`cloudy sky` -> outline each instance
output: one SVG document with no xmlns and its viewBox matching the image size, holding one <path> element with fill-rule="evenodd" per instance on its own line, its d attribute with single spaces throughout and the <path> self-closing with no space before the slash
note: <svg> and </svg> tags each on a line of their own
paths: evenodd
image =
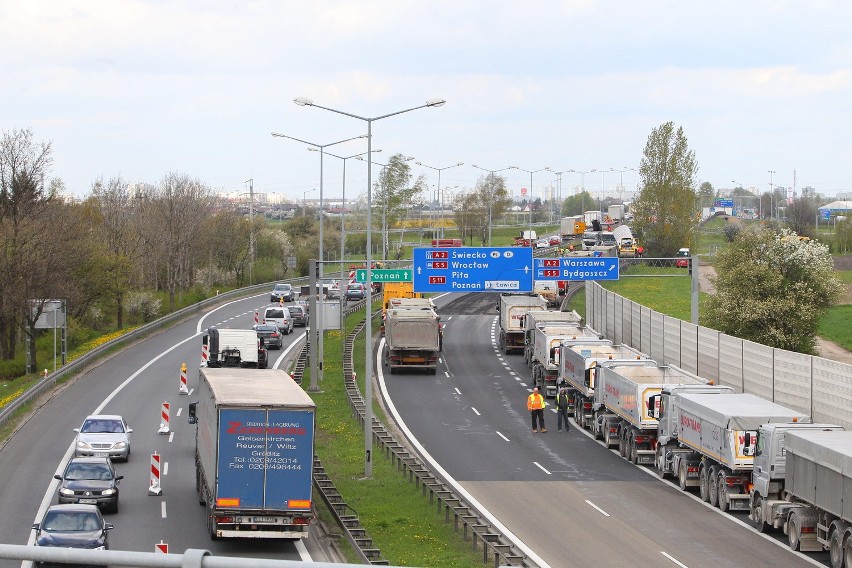
<svg viewBox="0 0 852 568">
<path fill-rule="evenodd" d="M 852 191 L 852 3 L 845 1 L 552 1 L 249 1 L 1 0 L 0 5 L 0 130 L 31 129 L 37 141 L 52 141 L 54 161 L 49 177 L 61 178 L 71 194 L 86 196 L 97 178 L 156 183 L 169 171 L 189 174 L 217 191 L 244 192 L 252 178 L 255 192 L 298 200 L 319 196 L 320 158 L 301 143 L 271 136 L 272 131 L 323 145 L 366 133 L 366 122 L 316 108 L 295 106 L 295 97 L 308 97 L 317 104 L 364 117 L 376 117 L 424 104 L 430 97 L 447 99 L 441 108 L 426 108 L 372 122 L 377 163 L 398 152 L 437 168 L 465 163 L 441 173 L 441 186 L 457 192 L 473 186 L 486 169 L 520 168 L 560 170 L 563 197 L 582 184 L 591 192 L 631 190 L 640 182 L 636 172 L 650 130 L 669 120 L 682 127 L 699 163 L 698 179 L 724 189 L 739 184 L 767 191 L 771 182 L 784 187 L 812 186 L 827 196 Z M 324 195 L 331 200 L 342 192 L 342 160 L 325 157 Z M 365 162 L 346 161 L 347 198 L 366 192 Z M 530 174 L 515 169 L 502 172 L 515 196 L 530 185 Z M 533 174 L 533 196 L 558 183 L 556 175 L 544 170 Z M 356 140 L 325 149 L 343 157 L 366 151 L 366 141 Z M 437 171 L 413 164 L 413 171 L 437 185 Z"/>
</svg>

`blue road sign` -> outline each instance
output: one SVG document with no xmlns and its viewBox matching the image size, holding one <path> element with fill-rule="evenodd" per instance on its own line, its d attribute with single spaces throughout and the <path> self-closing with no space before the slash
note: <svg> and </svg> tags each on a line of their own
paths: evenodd
<svg viewBox="0 0 852 568">
<path fill-rule="evenodd" d="M 614 257 L 564 257 L 560 258 L 535 258 L 535 280 L 582 281 L 589 280 L 619 280 L 619 259 Z"/>
<path fill-rule="evenodd" d="M 413 281 L 414 291 L 423 293 L 446 292 L 494 292 L 498 291 L 529 292 L 533 291 L 533 249 L 529 247 L 459 247 L 443 248 L 413 248 Z"/>
</svg>

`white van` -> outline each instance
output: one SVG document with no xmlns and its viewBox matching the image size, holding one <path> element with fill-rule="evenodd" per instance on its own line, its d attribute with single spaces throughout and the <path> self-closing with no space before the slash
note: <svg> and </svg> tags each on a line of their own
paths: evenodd
<svg viewBox="0 0 852 568">
<path fill-rule="evenodd" d="M 280 330 L 286 335 L 292 332 L 294 327 L 294 323 L 288 308 L 277 306 L 275 307 L 267 307 L 264 313 L 263 323 L 277 325 Z"/>
<path fill-rule="evenodd" d="M 261 345 L 256 331 L 252 329 L 219 329 L 211 326 L 202 337 L 202 343 L 208 345 L 209 351 L 207 367 L 249 367 L 266 368 L 266 350 Z"/>
</svg>

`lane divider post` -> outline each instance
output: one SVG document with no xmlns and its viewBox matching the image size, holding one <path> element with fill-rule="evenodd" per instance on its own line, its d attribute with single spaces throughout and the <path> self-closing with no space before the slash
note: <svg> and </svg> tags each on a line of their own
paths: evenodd
<svg viewBox="0 0 852 568">
<path fill-rule="evenodd" d="M 181 364 L 180 374 L 179 395 L 188 395 L 187 378 L 187 366 L 185 362 Z"/>
<path fill-rule="evenodd" d="M 161 422 L 158 430 L 158 434 L 168 434 L 170 431 L 169 425 L 170 419 L 170 403 L 164 401 L 161 406 Z"/>
<path fill-rule="evenodd" d="M 161 456 L 155 450 L 151 457 L 150 480 L 148 492 L 148 496 L 158 496 L 162 495 L 162 489 L 160 485 L 160 460 Z"/>
</svg>

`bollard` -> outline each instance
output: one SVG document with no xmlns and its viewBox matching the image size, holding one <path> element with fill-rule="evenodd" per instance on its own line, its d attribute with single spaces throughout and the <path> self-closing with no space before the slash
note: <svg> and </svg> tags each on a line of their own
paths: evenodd
<svg viewBox="0 0 852 568">
<path fill-rule="evenodd" d="M 258 325 L 259 321 L 259 313 L 260 312 L 256 311 L 254 313 L 254 324 L 257 325 Z"/>
<path fill-rule="evenodd" d="M 201 366 L 207 366 L 207 364 L 209 356 L 209 346 L 206 344 L 202 344 Z"/>
<path fill-rule="evenodd" d="M 169 415 L 170 411 L 170 404 L 167 402 L 163 402 L 161 409 L 161 421 L 160 426 L 158 430 L 158 434 L 168 434 L 170 431 L 169 425 L 170 417 Z"/>
<path fill-rule="evenodd" d="M 157 496 L 162 495 L 162 489 L 160 485 L 160 455 L 155 451 L 151 456 L 150 481 L 148 492 L 148 496 Z"/>
<path fill-rule="evenodd" d="M 182 395 L 188 395 L 187 378 L 187 367 L 185 363 L 182 363 L 180 371 L 180 375 L 179 394 Z"/>
<path fill-rule="evenodd" d="M 43 372 L 43 377 L 46 378 L 48 377 L 49 373 L 48 369 L 46 367 Z"/>
</svg>

